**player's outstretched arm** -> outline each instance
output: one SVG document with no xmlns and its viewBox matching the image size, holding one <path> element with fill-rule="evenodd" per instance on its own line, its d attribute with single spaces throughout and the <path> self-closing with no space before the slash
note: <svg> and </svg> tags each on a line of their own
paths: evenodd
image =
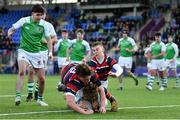
<svg viewBox="0 0 180 120">
<path fill-rule="evenodd" d="M 15 30 L 12 26 L 8 31 L 8 38 L 11 38 L 13 33 L 15 32 Z"/>
<path fill-rule="evenodd" d="M 101 105 L 99 111 L 101 113 L 106 113 L 105 102 L 105 98 L 106 100 L 104 89 L 102 85 L 100 86 L 99 87 L 100 95 L 101 101 Z"/>
<path fill-rule="evenodd" d="M 74 96 L 72 95 L 66 95 L 66 100 L 68 107 L 69 107 L 73 110 L 82 114 L 92 114 L 95 112 L 92 110 L 86 110 L 77 105 L 74 100 Z"/>
</svg>

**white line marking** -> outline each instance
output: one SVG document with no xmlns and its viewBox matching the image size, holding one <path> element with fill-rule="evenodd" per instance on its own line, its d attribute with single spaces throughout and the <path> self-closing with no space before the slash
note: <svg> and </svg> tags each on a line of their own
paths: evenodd
<svg viewBox="0 0 180 120">
<path fill-rule="evenodd" d="M 15 97 L 15 95 L 0 95 L 0 98 L 11 97 Z M 25 95 L 20 95 L 23 96 L 27 96 Z"/>
<path fill-rule="evenodd" d="M 23 115 L 38 114 L 53 113 L 63 113 L 72 112 L 72 110 L 60 110 L 58 111 L 45 111 L 31 112 L 16 113 L 10 113 L 0 114 L 0 116 L 6 116 L 19 115 Z M 146 106 L 132 107 L 125 107 L 117 108 L 121 110 L 122 109 L 142 109 L 157 108 L 169 108 L 176 107 L 180 107 L 180 105 L 166 105 L 162 106 Z"/>
</svg>

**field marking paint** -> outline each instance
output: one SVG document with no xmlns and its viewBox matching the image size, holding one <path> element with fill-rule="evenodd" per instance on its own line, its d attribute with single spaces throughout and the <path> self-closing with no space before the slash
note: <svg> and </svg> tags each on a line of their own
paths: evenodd
<svg viewBox="0 0 180 120">
<path fill-rule="evenodd" d="M 16 113 L 10 113 L 0 114 L 0 118 L 2 116 L 6 116 L 19 115 L 23 115 L 38 114 L 53 113 L 63 113 L 72 112 L 72 110 L 61 110 L 57 111 L 45 111 L 31 112 Z M 180 107 L 180 105 L 165 105 L 163 106 L 147 106 L 133 107 L 124 107 L 118 108 L 119 110 L 124 109 L 142 109 L 157 108 L 169 108 L 176 107 Z"/>
<path fill-rule="evenodd" d="M 0 95 L 0 98 L 11 97 L 15 97 L 15 95 Z M 25 95 L 20 95 L 23 96 L 27 96 Z"/>
</svg>

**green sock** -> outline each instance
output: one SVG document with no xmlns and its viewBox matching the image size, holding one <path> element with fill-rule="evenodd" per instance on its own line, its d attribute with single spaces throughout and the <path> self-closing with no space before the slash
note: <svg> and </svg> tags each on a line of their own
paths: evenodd
<svg viewBox="0 0 180 120">
<path fill-rule="evenodd" d="M 20 92 L 16 92 L 16 97 L 19 97 L 17 96 L 21 97 L 21 93 Z"/>
<path fill-rule="evenodd" d="M 28 93 L 33 93 L 34 82 L 28 82 Z"/>
<path fill-rule="evenodd" d="M 39 88 L 39 84 L 37 82 L 36 84 L 35 91 L 37 91 L 38 93 Z"/>
<path fill-rule="evenodd" d="M 43 100 L 43 96 L 40 96 L 39 94 L 38 98 L 39 100 Z"/>
</svg>

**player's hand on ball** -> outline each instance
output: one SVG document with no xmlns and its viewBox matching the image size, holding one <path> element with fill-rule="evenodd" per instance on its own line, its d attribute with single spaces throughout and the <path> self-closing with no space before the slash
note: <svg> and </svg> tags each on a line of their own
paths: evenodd
<svg viewBox="0 0 180 120">
<path fill-rule="evenodd" d="M 102 113 L 106 113 L 106 108 L 104 107 L 100 107 L 99 112 Z"/>
<path fill-rule="evenodd" d="M 95 112 L 92 110 L 85 110 L 85 114 L 93 114 Z"/>
</svg>

